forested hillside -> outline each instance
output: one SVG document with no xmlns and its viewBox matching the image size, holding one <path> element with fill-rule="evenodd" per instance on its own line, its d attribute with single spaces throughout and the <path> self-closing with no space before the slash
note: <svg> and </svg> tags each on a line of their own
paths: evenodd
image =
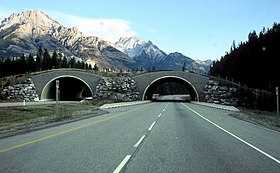
<svg viewBox="0 0 280 173">
<path fill-rule="evenodd" d="M 88 69 L 92 69 L 92 66 L 88 64 L 81 61 L 76 60 L 74 57 L 70 58 L 65 57 L 64 55 L 55 51 L 52 55 L 52 56 L 49 54 L 47 49 L 44 49 L 44 50 L 40 47 L 38 51 L 36 57 L 29 53 L 29 56 L 25 56 L 24 54 L 20 57 L 9 58 L 4 60 L 0 60 L 0 77 L 8 76 L 10 75 L 23 74 L 29 72 L 35 72 L 45 70 L 63 68 L 69 68 Z M 95 65 L 93 68 L 93 70 L 98 70 L 98 67 Z"/>
<path fill-rule="evenodd" d="M 267 29 L 265 28 L 258 34 L 254 31 L 250 32 L 248 36 L 248 41 L 239 43 L 236 47 L 234 40 L 229 52 L 219 60 L 214 61 L 209 73 L 214 76 L 219 76 L 222 78 L 226 78 L 235 82 L 243 84 L 250 88 L 256 88 L 264 90 L 274 91 L 276 86 L 279 86 L 280 82 L 280 62 L 279 64 L 280 56 L 280 24 L 274 23 L 272 27 Z"/>
</svg>

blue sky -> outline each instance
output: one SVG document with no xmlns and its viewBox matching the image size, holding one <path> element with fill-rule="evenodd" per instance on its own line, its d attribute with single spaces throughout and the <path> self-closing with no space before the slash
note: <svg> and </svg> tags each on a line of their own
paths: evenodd
<svg viewBox="0 0 280 173">
<path fill-rule="evenodd" d="M 104 1 L 86 0 L 7 0 L 0 0 L 0 18 L 8 17 L 13 12 L 21 12 L 30 9 L 40 10 L 47 14 L 52 18 L 67 27 L 76 27 L 88 36 L 93 35 L 98 36 L 107 41 L 116 42 L 120 36 L 136 36 L 142 40 L 146 41 L 150 40 L 161 49 L 168 54 L 172 52 L 179 52 L 194 59 L 204 60 L 209 59 L 214 60 L 219 59 L 229 50 L 234 39 L 237 44 L 241 41 L 246 41 L 250 31 L 255 30 L 258 34 L 264 27 L 271 28 L 274 22 L 280 23 L 280 0 L 193 0 L 144 0 L 140 1 L 124 0 L 108 0 Z"/>
</svg>

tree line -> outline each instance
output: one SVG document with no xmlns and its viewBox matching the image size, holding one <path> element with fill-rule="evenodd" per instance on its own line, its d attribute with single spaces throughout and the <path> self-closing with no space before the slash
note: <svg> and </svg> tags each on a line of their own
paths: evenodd
<svg viewBox="0 0 280 173">
<path fill-rule="evenodd" d="M 245 42 L 240 42 L 237 46 L 233 40 L 233 42 L 229 52 L 228 52 L 218 60 L 214 61 L 209 71 L 210 75 L 240 83 L 243 87 L 237 92 L 236 96 L 241 103 L 239 106 L 244 106 L 248 108 L 255 108 L 272 111 L 276 109 L 276 103 L 275 88 L 280 85 L 280 70 L 279 66 L 280 52 L 280 24 L 274 23 L 272 28 L 264 28 L 258 33 L 254 30 L 248 34 L 248 40 Z"/>
<path fill-rule="evenodd" d="M 88 64 L 83 61 L 77 61 L 74 57 L 70 58 L 68 58 L 61 53 L 57 53 L 55 50 L 51 56 L 47 49 L 43 50 L 40 46 L 37 53 L 35 57 L 31 54 L 27 55 L 29 56 L 24 55 L 24 54 L 19 57 L 9 58 L 4 60 L 0 60 L 0 77 L 8 76 L 10 75 L 23 74 L 29 72 L 34 72 L 52 69 L 67 68 L 74 68 L 92 70 L 98 70 L 98 67 L 96 65 L 93 67 L 89 64 Z"/>
<path fill-rule="evenodd" d="M 280 24 L 274 23 L 272 28 L 268 29 L 264 27 L 262 31 L 258 34 L 254 30 L 248 34 L 248 40 L 245 42 L 240 42 L 236 47 L 235 40 L 233 43 L 229 51 L 219 60 L 214 61 L 210 69 L 210 75 L 219 77 L 235 81 L 236 83 L 240 82 L 250 88 L 255 88 L 269 91 L 274 92 L 276 86 L 279 86 L 280 82 L 280 70 L 279 66 L 280 52 Z"/>
</svg>

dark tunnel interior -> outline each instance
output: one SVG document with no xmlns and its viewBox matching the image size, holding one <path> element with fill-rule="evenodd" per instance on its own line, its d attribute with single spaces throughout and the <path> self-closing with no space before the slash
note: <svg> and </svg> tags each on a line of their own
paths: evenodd
<svg viewBox="0 0 280 173">
<path fill-rule="evenodd" d="M 171 77 L 167 77 L 158 80 L 154 82 L 148 87 L 144 96 L 144 99 L 147 100 L 152 100 L 153 96 L 153 94 L 159 94 L 160 96 L 169 95 L 180 95 L 189 94 L 192 101 L 197 100 L 197 96 L 195 91 L 193 87 L 187 82 L 186 81 L 179 78 Z"/>
<path fill-rule="evenodd" d="M 92 93 L 89 87 L 81 80 L 76 78 L 70 77 L 63 77 L 56 79 L 59 80 L 59 100 L 64 101 L 77 101 L 81 100 L 86 97 L 92 97 Z M 54 80 L 46 86 L 45 91 L 42 92 L 45 94 L 42 94 L 44 98 L 41 99 L 46 99 L 55 100 L 56 96 L 56 80 Z"/>
</svg>

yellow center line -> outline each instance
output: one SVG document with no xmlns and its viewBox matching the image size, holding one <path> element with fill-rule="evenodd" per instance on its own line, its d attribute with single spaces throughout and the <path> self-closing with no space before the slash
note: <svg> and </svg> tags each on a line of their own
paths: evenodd
<svg viewBox="0 0 280 173">
<path fill-rule="evenodd" d="M 24 146 L 31 144 L 48 139 L 61 135 L 74 131 L 90 126 L 101 122 L 105 121 L 122 116 L 126 114 L 140 109 L 143 108 L 143 107 L 139 107 L 141 108 L 133 109 L 133 110 L 121 113 L 114 116 L 110 117 L 100 120 L 95 121 L 91 123 L 87 124 L 74 128 L 50 135 L 40 138 L 23 143 L 15 146 L 0 150 L 0 154 L 1 153 L 11 150 L 23 147 Z M 145 107 L 149 106 L 149 104 L 145 106 L 144 107 Z"/>
</svg>

